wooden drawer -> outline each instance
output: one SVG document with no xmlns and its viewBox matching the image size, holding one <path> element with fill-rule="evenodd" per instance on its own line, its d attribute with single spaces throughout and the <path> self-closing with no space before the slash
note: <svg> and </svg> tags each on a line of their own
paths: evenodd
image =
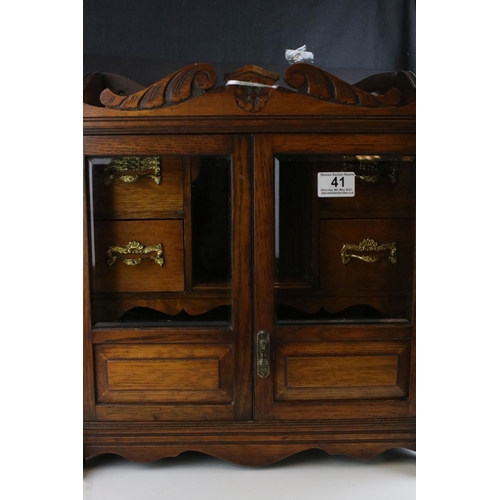
<svg viewBox="0 0 500 500">
<path fill-rule="evenodd" d="M 414 220 L 410 219 L 385 220 L 381 219 L 358 219 L 349 221 L 341 220 L 321 220 L 320 225 L 320 258 L 319 275 L 320 289 L 324 291 L 334 291 L 338 294 L 345 292 L 358 295 L 377 293 L 411 294 L 413 289 L 415 230 Z"/>
<path fill-rule="evenodd" d="M 165 291 L 184 291 L 184 265 L 183 220 L 161 220 L 159 221 L 125 221 L 99 222 L 95 223 L 94 292 L 142 292 Z M 143 246 L 142 250 L 139 245 Z"/>
<path fill-rule="evenodd" d="M 183 157 L 163 157 L 143 156 L 136 157 L 96 158 L 90 159 L 90 170 L 92 193 L 91 201 L 94 219 L 109 219 L 154 218 L 182 216 L 184 203 L 183 196 Z"/>
<path fill-rule="evenodd" d="M 411 344 L 409 338 L 391 341 L 348 341 L 326 342 L 290 342 L 278 343 L 275 350 L 275 399 L 283 401 L 397 398 L 407 398 L 409 389 L 410 358 Z"/>
<path fill-rule="evenodd" d="M 370 217 L 384 218 L 389 217 L 410 217 L 415 215 L 415 160 L 409 156 L 407 161 L 392 161 L 380 162 L 380 168 L 371 166 L 372 170 L 362 170 L 359 166 L 362 162 L 346 161 L 324 165 L 320 163 L 319 172 L 328 172 L 345 170 L 355 172 L 355 197 L 318 198 L 319 211 L 323 213 L 323 217 L 337 217 L 341 216 L 345 218 Z M 317 193 L 317 176 L 316 174 L 315 192 Z"/>
<path fill-rule="evenodd" d="M 231 344 L 208 344 L 146 344 L 96 345 L 94 349 L 95 357 L 97 397 L 98 403 L 231 403 L 233 396 L 232 392 L 233 372 L 233 350 Z"/>
</svg>

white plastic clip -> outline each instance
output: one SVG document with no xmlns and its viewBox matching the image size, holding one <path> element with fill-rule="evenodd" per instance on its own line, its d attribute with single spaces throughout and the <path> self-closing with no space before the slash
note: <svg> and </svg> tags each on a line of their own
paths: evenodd
<svg viewBox="0 0 500 500">
<path fill-rule="evenodd" d="M 253 82 L 234 80 L 230 80 L 226 82 L 226 87 L 232 85 L 248 86 L 252 87 L 269 88 L 277 89 L 280 86 L 276 85 L 270 85 Z"/>
<path fill-rule="evenodd" d="M 313 64 L 314 60 L 314 54 L 305 50 L 307 49 L 306 45 L 302 45 L 304 46 L 298 48 L 294 50 L 288 48 L 285 53 L 285 57 L 290 64 L 299 63 L 308 63 Z"/>
</svg>

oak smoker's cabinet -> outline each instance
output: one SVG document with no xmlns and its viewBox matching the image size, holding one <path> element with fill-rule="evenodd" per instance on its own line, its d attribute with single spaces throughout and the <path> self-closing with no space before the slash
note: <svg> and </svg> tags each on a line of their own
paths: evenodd
<svg viewBox="0 0 500 500">
<path fill-rule="evenodd" d="M 316 67 L 300 63 L 287 68 L 282 87 L 275 84 L 280 76 L 251 65 L 225 76 L 228 85 L 215 86 L 216 72 L 207 64 L 193 64 L 146 88 L 114 74 L 94 73 L 87 75 L 84 86 L 85 281 L 84 328 L 84 457 L 111 452 L 136 461 L 150 461 L 194 449 L 240 464 L 265 465 L 311 447 L 333 454 L 368 457 L 394 447 L 415 448 L 415 79 L 409 72 L 379 74 L 352 85 Z"/>
</svg>

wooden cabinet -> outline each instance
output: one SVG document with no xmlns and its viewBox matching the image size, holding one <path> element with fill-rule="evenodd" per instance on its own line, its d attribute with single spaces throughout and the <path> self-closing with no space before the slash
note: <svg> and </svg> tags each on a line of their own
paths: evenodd
<svg viewBox="0 0 500 500">
<path fill-rule="evenodd" d="M 250 65 L 224 77 L 233 84 L 217 87 L 215 71 L 207 64 L 194 64 L 145 89 L 117 75 L 93 73 L 86 77 L 84 88 L 85 261 L 84 266 L 84 457 L 113 452 L 135 461 L 150 461 L 192 449 L 246 465 L 268 464 L 307 448 L 320 448 L 330 453 L 367 457 L 393 447 L 415 447 L 415 86 L 412 73 L 378 74 L 353 86 L 314 66 L 298 64 L 289 67 L 282 86 L 273 86 L 280 76 Z M 327 176 L 330 188 L 320 191 Z"/>
</svg>

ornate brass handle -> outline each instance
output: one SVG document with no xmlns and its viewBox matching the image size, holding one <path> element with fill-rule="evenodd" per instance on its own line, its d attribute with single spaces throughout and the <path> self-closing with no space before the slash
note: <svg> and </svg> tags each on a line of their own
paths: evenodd
<svg viewBox="0 0 500 500">
<path fill-rule="evenodd" d="M 270 334 L 264 330 L 260 330 L 257 335 L 257 374 L 262 378 L 267 378 L 270 374 Z"/>
<path fill-rule="evenodd" d="M 365 182 L 370 183 L 377 183 L 382 176 L 387 176 L 393 185 L 397 183 L 398 179 L 398 167 L 396 161 L 384 161 L 380 159 L 380 156 L 357 156 L 354 158 L 350 157 L 344 158 L 352 161 L 346 161 L 343 166 L 342 171 L 354 171 L 356 177 Z"/>
<path fill-rule="evenodd" d="M 380 256 L 378 255 L 365 255 L 365 253 L 374 252 L 381 252 L 389 250 L 388 260 L 393 264 L 397 264 L 397 251 L 396 242 L 392 242 L 383 244 L 378 244 L 374 239 L 366 238 L 357 245 L 353 244 L 344 244 L 341 250 L 341 260 L 344 265 L 348 264 L 353 257 L 369 263 L 373 263 L 379 260 Z M 351 252 L 361 252 L 364 254 L 360 255 Z"/>
<path fill-rule="evenodd" d="M 106 255 L 108 256 L 107 265 L 111 266 L 115 263 L 117 259 L 122 261 L 125 265 L 134 266 L 140 264 L 148 260 L 154 260 L 160 267 L 164 264 L 162 244 L 152 245 L 146 246 L 137 241 L 131 241 L 125 246 L 112 246 L 108 247 Z M 139 257 L 132 257 L 129 255 L 142 255 Z M 149 255 L 154 252 L 156 254 Z"/>
<path fill-rule="evenodd" d="M 115 158 L 104 168 L 104 184 L 109 185 L 115 178 L 126 183 L 131 183 L 141 179 L 149 177 L 158 185 L 161 183 L 161 170 L 159 157 L 124 157 L 120 158 Z"/>
</svg>

